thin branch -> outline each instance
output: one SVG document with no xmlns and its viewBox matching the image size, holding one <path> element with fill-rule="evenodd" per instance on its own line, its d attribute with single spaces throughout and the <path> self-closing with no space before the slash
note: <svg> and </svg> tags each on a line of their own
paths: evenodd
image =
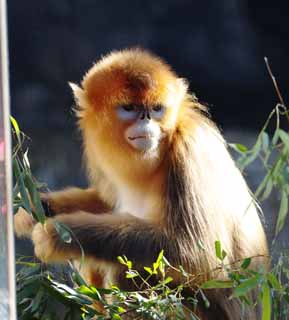
<svg viewBox="0 0 289 320">
<path fill-rule="evenodd" d="M 282 106 L 286 108 L 284 100 L 280 90 L 278 84 L 274 75 L 272 71 L 267 57 L 264 57 L 265 63 L 269 74 L 271 78 L 277 94 L 279 101 Z M 286 113 L 286 117 L 289 122 L 289 117 L 288 113 Z"/>
<path fill-rule="evenodd" d="M 280 102 L 284 107 L 285 105 L 284 100 L 280 91 L 275 77 L 273 73 L 269 64 L 268 58 L 266 57 L 264 57 L 265 63 L 270 76 L 272 80 L 278 97 Z"/>
</svg>

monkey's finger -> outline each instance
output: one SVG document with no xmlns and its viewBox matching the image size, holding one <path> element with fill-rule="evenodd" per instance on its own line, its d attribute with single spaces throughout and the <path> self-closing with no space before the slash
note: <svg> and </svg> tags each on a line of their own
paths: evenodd
<svg viewBox="0 0 289 320">
<path fill-rule="evenodd" d="M 34 226 L 36 223 L 35 219 L 28 213 L 23 208 L 19 208 L 19 209 L 15 215 L 14 216 L 14 228 L 15 232 L 18 237 L 29 238 L 31 238 L 31 234 Z"/>
</svg>

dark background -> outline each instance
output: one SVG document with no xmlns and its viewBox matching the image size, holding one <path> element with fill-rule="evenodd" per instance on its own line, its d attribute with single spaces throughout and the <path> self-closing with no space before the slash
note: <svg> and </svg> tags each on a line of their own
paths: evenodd
<svg viewBox="0 0 289 320">
<path fill-rule="evenodd" d="M 71 128 L 73 120 L 68 111 L 73 103 L 67 81 L 79 82 L 84 72 L 90 68 L 92 63 L 111 50 L 135 46 L 139 46 L 150 49 L 168 61 L 179 75 L 189 79 L 192 91 L 196 93 L 200 100 L 208 103 L 215 120 L 222 126 L 234 126 L 258 129 L 276 102 L 275 94 L 262 57 L 267 56 L 277 77 L 284 96 L 288 98 L 289 68 L 289 1 L 210 0 L 204 1 L 182 0 L 137 1 L 55 0 L 38 1 L 34 0 L 20 1 L 8 0 L 10 62 L 12 99 L 12 110 L 26 130 L 34 128 Z"/>
<path fill-rule="evenodd" d="M 276 94 L 264 62 L 264 56 L 268 57 L 286 102 L 289 94 L 289 1 L 217 0 L 198 1 L 188 0 L 153 0 L 132 1 L 68 0 L 24 1 L 8 0 L 8 7 L 12 113 L 17 119 L 23 131 L 31 137 L 30 157 L 34 173 L 41 180 L 47 182 L 51 189 L 71 185 L 82 186 L 86 184 L 81 164 L 81 141 L 75 125 L 75 118 L 71 110 L 73 100 L 67 82 L 71 81 L 79 83 L 84 73 L 91 67 L 93 62 L 112 50 L 135 46 L 147 48 L 164 58 L 172 66 L 179 75 L 188 79 L 192 91 L 199 97 L 200 101 L 208 104 L 214 119 L 231 140 L 250 145 L 277 101 Z M 249 176 L 252 189 L 259 183 L 263 173 L 257 165 Z M 272 229 L 278 210 L 278 204 L 272 203 L 266 215 Z"/>
</svg>

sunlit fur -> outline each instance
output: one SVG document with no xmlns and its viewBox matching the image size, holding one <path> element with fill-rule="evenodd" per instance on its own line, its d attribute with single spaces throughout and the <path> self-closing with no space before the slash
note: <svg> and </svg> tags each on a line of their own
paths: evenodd
<svg viewBox="0 0 289 320">
<path fill-rule="evenodd" d="M 90 239 L 90 244 L 87 248 L 87 256 L 98 264 L 107 267 L 106 282 L 118 282 L 122 286 L 121 275 L 122 271 L 112 258 L 108 258 L 106 253 L 98 249 L 98 245 L 114 254 L 124 254 L 133 259 L 139 265 L 153 261 L 157 249 L 163 247 L 168 258 L 175 266 L 180 264 L 189 272 L 201 276 L 195 280 L 200 282 L 211 277 L 225 278 L 226 274 L 211 272 L 218 264 L 215 252 L 214 241 L 219 240 L 227 254 L 225 263 L 231 263 L 250 256 L 267 256 L 267 245 L 263 229 L 257 212 L 255 203 L 242 176 L 228 152 L 226 144 L 217 128 L 207 116 L 206 111 L 188 92 L 186 82 L 176 76 L 169 66 L 160 59 L 148 52 L 137 49 L 112 52 L 93 66 L 84 77 L 81 86 L 71 84 L 76 99 L 78 120 L 83 137 L 85 159 L 92 188 L 96 189 L 102 202 L 112 209 L 112 216 L 87 214 L 76 212 L 83 209 L 83 205 L 75 206 L 75 214 L 58 215 L 54 218 L 69 225 L 85 244 Z M 154 153 L 140 152 L 131 147 L 124 138 L 124 133 L 130 123 L 119 121 L 115 111 L 118 106 L 131 103 L 148 105 L 163 104 L 166 108 L 165 116 L 158 122 L 164 137 Z M 210 310 L 199 310 L 201 319 L 241 319 L 241 306 L 235 301 L 229 301 L 225 293 L 211 291 L 207 293 L 212 301 Z M 41 237 L 41 226 L 38 226 L 32 237 L 39 257 L 46 261 L 53 261 L 53 255 L 41 257 L 47 250 Z M 54 235 L 50 237 L 59 242 L 53 246 L 63 252 L 62 260 L 77 256 L 77 249 L 62 246 Z M 52 192 L 50 199 L 55 208 L 63 206 L 61 196 L 56 202 Z M 266 258 L 256 258 L 251 267 L 257 267 L 260 262 L 266 265 Z M 242 319 L 256 319 L 254 312 L 248 312 Z M 115 234 L 116 242 L 107 235 L 106 228 Z M 125 241 L 133 241 L 134 236 L 135 249 L 130 251 L 131 246 Z M 147 241 L 147 248 L 155 248 L 148 250 L 142 241 Z M 146 236 L 154 229 L 153 236 Z M 90 248 L 95 240 L 95 248 Z"/>
</svg>

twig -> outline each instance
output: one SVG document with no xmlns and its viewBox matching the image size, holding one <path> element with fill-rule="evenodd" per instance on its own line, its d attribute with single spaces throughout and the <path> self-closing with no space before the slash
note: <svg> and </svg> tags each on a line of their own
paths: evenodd
<svg viewBox="0 0 289 320">
<path fill-rule="evenodd" d="M 276 79 L 272 72 L 271 67 L 270 68 L 269 62 L 267 57 L 264 57 L 265 63 L 270 76 L 272 80 L 276 91 L 280 102 L 284 107 L 285 105 L 284 100 L 279 89 Z"/>
<path fill-rule="evenodd" d="M 274 75 L 272 71 L 267 57 L 264 57 L 265 63 L 269 74 L 271 78 L 277 94 L 279 101 L 282 106 L 286 108 L 284 100 L 280 90 L 278 84 Z M 286 112 L 286 117 L 289 122 L 289 114 L 287 113 Z"/>
</svg>

